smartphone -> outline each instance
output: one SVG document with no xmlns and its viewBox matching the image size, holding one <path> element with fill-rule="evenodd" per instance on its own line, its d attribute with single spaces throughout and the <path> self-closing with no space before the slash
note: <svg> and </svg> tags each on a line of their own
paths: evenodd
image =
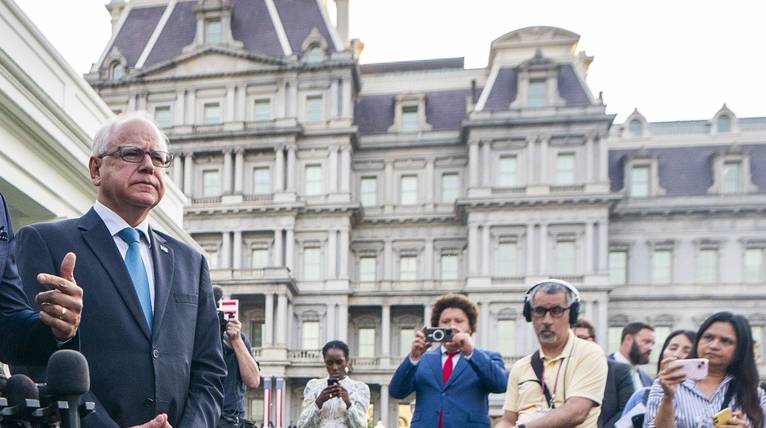
<svg viewBox="0 0 766 428">
<path fill-rule="evenodd" d="M 697 380 L 701 380 L 708 376 L 708 360 L 704 358 L 698 358 L 696 359 L 689 359 L 677 360 L 670 363 L 673 367 L 683 366 L 687 379 Z"/>
<path fill-rule="evenodd" d="M 730 408 L 726 408 L 713 415 L 713 422 L 715 426 L 720 426 L 728 424 L 733 415 Z"/>
<path fill-rule="evenodd" d="M 328 378 L 327 381 L 327 386 L 331 386 L 337 384 L 338 384 L 339 380 L 336 378 Z"/>
<path fill-rule="evenodd" d="M 449 342 L 452 338 L 454 333 L 452 328 L 425 328 L 425 335 L 426 341 L 431 342 Z"/>
</svg>

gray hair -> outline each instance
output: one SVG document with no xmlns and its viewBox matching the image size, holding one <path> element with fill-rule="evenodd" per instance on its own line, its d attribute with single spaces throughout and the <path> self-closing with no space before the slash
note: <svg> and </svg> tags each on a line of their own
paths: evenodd
<svg viewBox="0 0 766 428">
<path fill-rule="evenodd" d="M 570 284 L 568 288 L 565 282 L 560 280 L 546 280 L 535 285 L 530 292 L 529 302 L 533 304 L 536 294 L 542 291 L 547 294 L 553 294 L 564 293 L 566 297 L 566 303 L 567 307 L 571 306 L 575 301 L 578 296 L 574 293 L 574 288 Z"/>
<path fill-rule="evenodd" d="M 147 122 L 152 125 L 156 132 L 159 140 L 167 150 L 168 144 L 168 138 L 158 127 L 153 117 L 145 111 L 133 111 L 117 116 L 111 119 L 103 125 L 96 133 L 93 139 L 93 144 L 91 150 L 91 156 L 96 157 L 103 155 L 106 151 L 112 141 L 114 134 L 122 125 L 135 120 L 142 120 Z"/>
</svg>

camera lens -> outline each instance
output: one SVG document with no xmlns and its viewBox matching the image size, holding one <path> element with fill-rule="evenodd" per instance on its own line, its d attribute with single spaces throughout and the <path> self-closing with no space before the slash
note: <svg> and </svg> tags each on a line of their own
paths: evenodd
<svg viewBox="0 0 766 428">
<path fill-rule="evenodd" d="M 444 331 L 442 330 L 435 330 L 433 333 L 432 338 L 433 336 L 434 341 L 442 341 L 444 337 Z"/>
</svg>

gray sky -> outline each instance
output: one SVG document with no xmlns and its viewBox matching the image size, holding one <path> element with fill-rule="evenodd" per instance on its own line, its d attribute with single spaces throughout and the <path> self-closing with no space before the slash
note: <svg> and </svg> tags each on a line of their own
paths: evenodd
<svg viewBox="0 0 766 428">
<path fill-rule="evenodd" d="M 724 102 L 740 117 L 766 116 L 766 56 L 763 44 L 766 40 L 766 2 L 755 0 L 731 0 L 724 2 L 677 0 L 644 0 L 640 2 L 617 0 L 538 0 L 531 2 L 508 0 L 351 0 L 351 37 L 364 41 L 363 63 L 464 56 L 467 68 L 485 67 L 491 41 L 512 30 L 535 25 L 558 26 L 582 35 L 579 49 L 595 57 L 587 78 L 594 95 L 603 90 L 608 112 L 618 114 L 617 121 L 622 121 L 636 107 L 651 121 L 711 118 Z M 102 0 L 15 0 L 44 34 L 78 72 L 85 73 L 98 58 L 110 37 L 110 21 Z"/>
</svg>

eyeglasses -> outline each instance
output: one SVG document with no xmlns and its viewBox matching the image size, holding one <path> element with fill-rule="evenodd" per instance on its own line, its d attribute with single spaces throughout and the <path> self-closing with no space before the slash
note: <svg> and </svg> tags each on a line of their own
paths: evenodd
<svg viewBox="0 0 766 428">
<path fill-rule="evenodd" d="M 544 318 L 547 313 L 551 313 L 550 314 L 552 318 L 561 318 L 566 311 L 569 310 L 569 307 L 554 306 L 549 308 L 541 307 L 543 306 L 540 306 L 532 308 L 532 313 L 535 318 Z"/>
<path fill-rule="evenodd" d="M 138 147 L 132 146 L 120 146 L 111 152 L 103 153 L 97 157 L 102 158 L 108 156 L 114 156 L 119 158 L 126 162 L 135 163 L 141 163 L 147 154 L 148 154 L 154 167 L 169 168 L 174 158 L 174 155 L 170 153 L 162 151 L 153 151 L 155 150 L 146 151 Z"/>
</svg>

